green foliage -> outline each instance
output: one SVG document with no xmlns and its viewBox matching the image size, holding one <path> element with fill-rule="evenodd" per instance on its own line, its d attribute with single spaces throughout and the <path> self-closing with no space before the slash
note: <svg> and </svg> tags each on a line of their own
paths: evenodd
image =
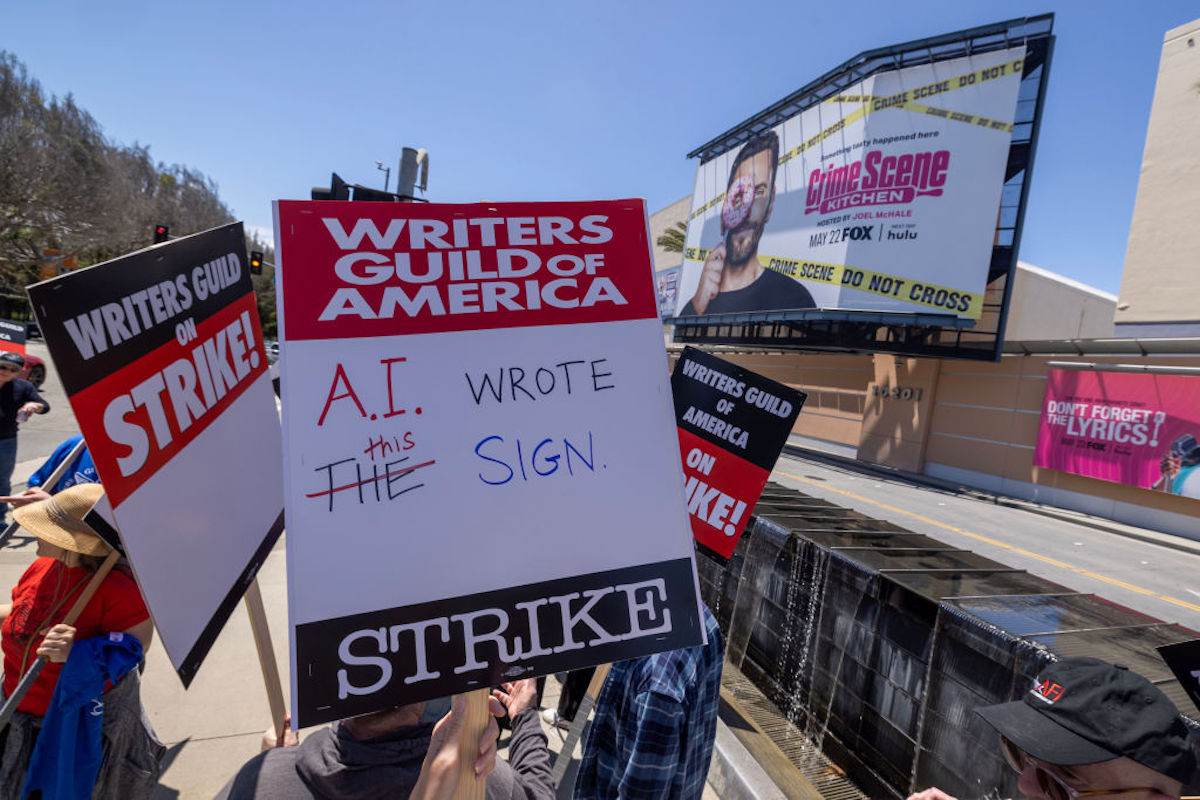
<svg viewBox="0 0 1200 800">
<path fill-rule="evenodd" d="M 684 248 L 687 226 L 685 222 L 677 222 L 673 227 L 669 228 L 661 235 L 656 239 L 656 244 L 667 252 L 678 253 L 682 253 Z"/>
<path fill-rule="evenodd" d="M 0 51 L 0 200 L 0 300 L 24 301 L 24 287 L 39 279 L 39 261 L 43 248 L 55 248 L 66 254 L 77 254 L 83 267 L 151 245 L 153 225 L 167 223 L 175 236 L 195 232 L 232 221 L 232 214 L 218 196 L 216 187 L 208 177 L 185 166 L 154 163 L 146 146 L 117 144 L 106 140 L 98 123 L 70 97 L 46 97 L 38 82 L 29 76 L 24 65 L 13 54 Z M 273 292 L 268 281 L 266 294 L 270 294 L 273 318 Z"/>
</svg>

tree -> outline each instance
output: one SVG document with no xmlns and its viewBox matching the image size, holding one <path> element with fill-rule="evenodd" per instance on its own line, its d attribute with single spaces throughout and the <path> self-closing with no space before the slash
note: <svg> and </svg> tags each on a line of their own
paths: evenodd
<svg viewBox="0 0 1200 800">
<path fill-rule="evenodd" d="M 667 252 L 676 253 L 682 253 L 684 250 L 687 227 L 687 223 L 682 221 L 669 228 L 661 235 L 656 240 L 656 244 Z"/>
<path fill-rule="evenodd" d="M 106 140 L 97 121 L 71 98 L 48 98 L 17 57 L 0 50 L 0 160 L 0 297 L 15 314 L 17 305 L 26 310 L 23 287 L 39 279 L 38 261 L 45 247 L 77 255 L 83 267 L 150 245 L 154 224 L 168 224 L 176 234 L 195 233 L 233 220 L 210 178 L 186 166 L 155 164 L 146 145 L 119 145 Z"/>
</svg>

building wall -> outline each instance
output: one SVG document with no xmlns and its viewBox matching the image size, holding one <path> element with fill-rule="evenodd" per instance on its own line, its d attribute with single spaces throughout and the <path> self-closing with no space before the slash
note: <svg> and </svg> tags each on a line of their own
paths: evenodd
<svg viewBox="0 0 1200 800">
<path fill-rule="evenodd" d="M 1108 338 L 1112 335 L 1117 297 L 1108 293 L 1020 261 L 1015 273 L 1006 339 L 1026 341 Z"/>
<path fill-rule="evenodd" d="M 922 473 L 930 476 L 1137 525 L 1200 539 L 1200 501 L 1036 467 L 1033 463 L 1049 361 L 1145 364 L 1155 366 L 1200 367 L 1200 356 L 1062 356 L 1041 355 L 1035 356 L 1006 356 L 998 363 L 942 362 Z"/>
<path fill-rule="evenodd" d="M 846 447 L 858 447 L 869 386 L 873 378 L 872 357 L 867 355 L 824 355 L 776 352 L 746 353 L 723 352 L 719 349 L 705 348 L 722 358 L 762 375 L 806 392 L 808 397 L 793 429 L 794 433 Z"/>
<path fill-rule="evenodd" d="M 1171 30 L 1165 36 L 1149 123 L 1138 190 L 1120 290 L 1120 307 L 1115 316 L 1118 336 L 1200 336 L 1200 311 L 1194 293 L 1200 244 L 1200 226 L 1196 223 L 1200 200 L 1200 64 L 1200 19 Z"/>
</svg>

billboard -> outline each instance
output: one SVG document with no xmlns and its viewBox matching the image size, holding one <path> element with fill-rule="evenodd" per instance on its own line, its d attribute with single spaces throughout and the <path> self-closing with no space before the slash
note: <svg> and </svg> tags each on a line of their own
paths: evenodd
<svg viewBox="0 0 1200 800">
<path fill-rule="evenodd" d="M 1026 48 L 1013 48 L 876 73 L 699 166 L 695 182 L 677 310 L 679 316 L 816 308 L 945 314 L 972 319 L 981 317 Z"/>
<path fill-rule="evenodd" d="M 1050 369 L 1048 376 L 1034 460 L 1036 466 L 1103 480 L 1200 499 L 1200 376 L 1113 372 L 1100 372 Z"/>
<path fill-rule="evenodd" d="M 642 200 L 580 203 L 433 204 L 278 201 L 276 209 L 289 604 L 292 642 L 293 716 L 303 726 L 511 680 L 695 645 L 703 641 L 690 528 L 681 498 L 683 482 Z"/>
</svg>

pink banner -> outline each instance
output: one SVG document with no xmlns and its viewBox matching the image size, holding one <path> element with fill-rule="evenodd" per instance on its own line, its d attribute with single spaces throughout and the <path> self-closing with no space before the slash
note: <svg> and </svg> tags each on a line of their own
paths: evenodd
<svg viewBox="0 0 1200 800">
<path fill-rule="evenodd" d="M 1036 466 L 1200 499 L 1200 377 L 1135 373 L 1049 370 L 1034 462 Z"/>
</svg>

